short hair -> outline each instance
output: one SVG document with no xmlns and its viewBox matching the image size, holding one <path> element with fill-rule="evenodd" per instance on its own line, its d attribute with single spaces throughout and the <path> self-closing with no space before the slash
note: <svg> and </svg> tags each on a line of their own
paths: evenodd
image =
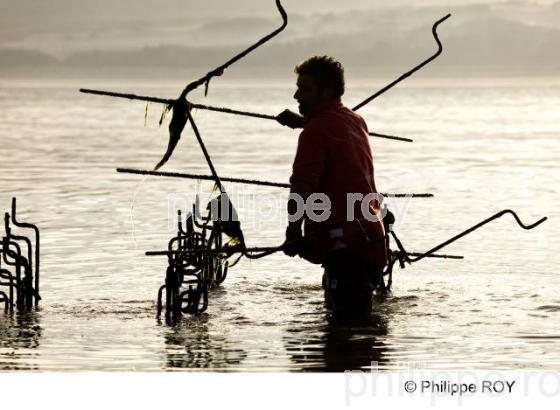
<svg viewBox="0 0 560 410">
<path fill-rule="evenodd" d="M 320 88 L 332 87 L 337 97 L 341 97 L 344 93 L 345 88 L 344 71 L 342 64 L 333 58 L 328 56 L 314 56 L 295 66 L 294 70 L 297 75 L 308 75 L 314 78 L 317 82 Z"/>
</svg>

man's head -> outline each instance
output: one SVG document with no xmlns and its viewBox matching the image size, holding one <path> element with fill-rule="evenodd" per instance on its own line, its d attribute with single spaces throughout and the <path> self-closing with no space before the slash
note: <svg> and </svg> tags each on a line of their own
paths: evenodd
<svg viewBox="0 0 560 410">
<path fill-rule="evenodd" d="M 295 73 L 298 74 L 297 85 L 297 90 L 293 97 L 299 102 L 299 113 L 307 117 L 318 106 L 320 102 L 327 99 L 340 98 L 344 93 L 344 70 L 341 64 L 331 57 L 325 56 L 315 56 L 308 59 L 295 67 Z"/>
</svg>

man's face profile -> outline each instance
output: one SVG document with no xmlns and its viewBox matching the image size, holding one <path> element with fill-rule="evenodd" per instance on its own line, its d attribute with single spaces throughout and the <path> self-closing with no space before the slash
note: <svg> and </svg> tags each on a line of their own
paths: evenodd
<svg viewBox="0 0 560 410">
<path fill-rule="evenodd" d="M 299 74 L 297 81 L 297 90 L 294 95 L 299 104 L 298 108 L 301 115 L 306 116 L 310 114 L 319 103 L 321 99 L 321 93 L 316 80 L 311 76 L 304 74 Z"/>
</svg>

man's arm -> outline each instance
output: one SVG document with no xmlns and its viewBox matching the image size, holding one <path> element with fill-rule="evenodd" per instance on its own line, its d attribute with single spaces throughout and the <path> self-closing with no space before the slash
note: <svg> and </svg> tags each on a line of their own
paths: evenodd
<svg viewBox="0 0 560 410">
<path fill-rule="evenodd" d="M 291 184 L 290 197 L 296 196 L 302 199 L 301 203 L 305 204 L 308 198 L 313 192 L 313 188 L 309 183 L 301 181 L 293 181 Z M 299 218 L 295 220 L 293 216 L 297 214 L 298 208 L 298 203 L 294 200 L 289 200 L 287 206 L 287 210 L 291 220 L 289 220 L 288 228 L 291 229 L 301 228 L 303 220 L 303 215 Z"/>
<path fill-rule="evenodd" d="M 298 203 L 304 205 L 310 195 L 313 193 L 312 186 L 308 183 L 301 181 L 291 181 L 290 198 L 287 203 L 288 220 L 288 224 L 285 235 L 285 241 L 290 244 L 285 246 L 284 251 L 288 256 L 294 256 L 299 252 L 300 244 L 298 240 L 303 239 L 302 230 L 302 225 L 304 218 L 305 210 L 298 219 Z M 293 199 L 294 197 L 302 199 L 297 201 Z"/>
<path fill-rule="evenodd" d="M 324 131 L 320 123 L 308 122 L 300 135 L 295 159 L 290 180 L 291 188 L 290 193 L 290 197 L 297 195 L 297 201 L 293 199 L 289 200 L 287 206 L 289 221 L 286 231 L 286 242 L 293 242 L 295 246 L 289 246 L 283 250 L 288 255 L 293 256 L 297 254 L 299 246 L 297 239 L 302 238 L 302 225 L 304 218 L 304 211 L 298 215 L 298 204 L 305 204 L 305 202 L 312 193 L 316 192 L 319 186 L 319 182 L 324 170 L 326 158 L 326 153 L 325 136 Z M 300 216 L 296 220 L 294 216 Z"/>
</svg>

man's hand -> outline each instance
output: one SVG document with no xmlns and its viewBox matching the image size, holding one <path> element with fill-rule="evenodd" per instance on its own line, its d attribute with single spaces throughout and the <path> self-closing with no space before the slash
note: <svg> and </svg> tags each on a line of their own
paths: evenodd
<svg viewBox="0 0 560 410">
<path fill-rule="evenodd" d="M 382 222 L 383 222 L 384 228 L 386 232 L 387 233 L 392 230 L 392 226 L 395 222 L 395 217 L 391 211 L 385 206 L 384 205 L 384 209 L 385 215 Z"/>
<path fill-rule="evenodd" d="M 282 125 L 287 126 L 294 129 L 297 128 L 303 128 L 306 119 L 302 116 L 287 109 L 282 112 L 276 116 L 276 120 Z"/>
<path fill-rule="evenodd" d="M 302 247 L 303 239 L 301 229 L 301 225 L 288 225 L 286 232 L 286 239 L 283 245 L 283 251 L 287 256 L 293 257 L 299 253 Z"/>
</svg>

